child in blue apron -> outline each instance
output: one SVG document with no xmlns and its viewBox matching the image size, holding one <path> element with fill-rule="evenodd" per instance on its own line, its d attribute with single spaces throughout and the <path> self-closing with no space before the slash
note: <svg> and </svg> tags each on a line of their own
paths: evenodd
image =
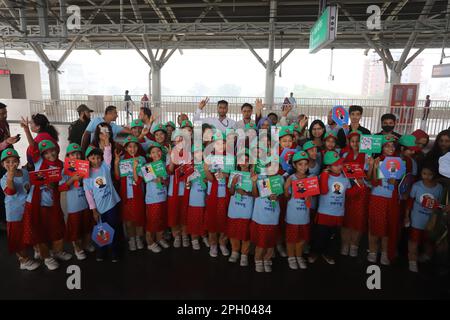
<svg viewBox="0 0 450 320">
<path fill-rule="evenodd" d="M 104 261 L 109 250 L 112 262 L 117 262 L 119 257 L 117 233 L 121 226 L 120 221 L 118 205 L 120 201 L 120 198 L 114 187 L 111 175 L 111 164 L 112 160 L 111 147 L 109 141 L 104 141 L 104 152 L 92 146 L 87 147 L 85 155 L 90 164 L 90 171 L 89 178 L 84 179 L 84 188 L 89 206 L 93 213 L 94 220 L 98 223 L 100 222 L 107 223 L 114 229 L 115 235 L 111 244 L 103 247 L 98 247 L 97 252 L 97 261 Z M 120 157 L 120 152 L 116 150 L 115 158 Z"/>
<path fill-rule="evenodd" d="M 239 176 L 235 175 L 231 183 L 230 190 L 231 196 L 228 211 L 227 235 L 230 239 L 232 250 L 231 256 L 228 261 L 234 263 L 238 261 L 240 256 L 240 266 L 248 266 L 248 256 L 250 244 L 250 223 L 253 210 L 254 199 L 252 194 L 252 190 L 246 191 L 241 188 L 237 187 Z M 243 164 L 238 161 L 237 170 L 244 172 L 251 172 L 251 166 L 249 163 L 249 155 L 247 152 L 243 157 Z M 257 177 L 256 173 L 252 173 L 252 189 L 255 184 Z"/>
<path fill-rule="evenodd" d="M 191 235 L 192 247 L 195 250 L 200 250 L 200 237 L 205 234 L 205 218 L 206 192 L 207 186 L 204 171 L 204 163 L 202 159 L 203 154 L 202 147 L 193 145 L 192 149 L 194 156 L 194 174 L 189 177 L 186 186 L 185 192 L 189 199 L 189 203 L 187 211 L 187 233 Z"/>
<path fill-rule="evenodd" d="M 427 238 L 426 227 L 437 205 L 441 203 L 441 199 L 443 195 L 443 188 L 441 184 L 437 183 L 436 179 L 437 175 L 436 169 L 430 166 L 424 165 L 421 171 L 421 180 L 417 182 L 413 185 L 411 190 L 407 208 L 407 214 L 405 218 L 405 225 L 410 225 L 409 240 L 408 246 L 409 270 L 413 272 L 418 272 L 418 266 L 417 266 L 419 246 L 423 244 L 425 247 L 425 251 L 420 260 L 425 262 L 431 259 L 433 248 L 431 243 Z"/>
<path fill-rule="evenodd" d="M 273 255 L 275 247 L 279 238 L 280 209 L 279 198 L 276 194 L 272 194 L 262 197 L 258 188 L 254 187 L 253 190 L 253 196 L 255 197 L 254 206 L 250 228 L 250 236 L 251 240 L 255 245 L 255 268 L 256 272 L 272 272 L 272 263 L 271 259 Z M 279 167 L 277 165 L 276 168 L 269 162 L 267 166 L 257 177 L 257 182 L 264 186 L 266 179 L 270 176 L 275 176 Z"/>
<path fill-rule="evenodd" d="M 146 208 L 146 238 L 148 250 L 157 253 L 161 252 L 161 248 L 169 248 L 169 244 L 163 237 L 163 233 L 167 226 L 167 180 L 160 177 L 146 183 L 146 194 L 145 198 Z M 149 158 L 150 162 L 162 161 L 162 146 L 156 143 L 149 147 Z"/>
<path fill-rule="evenodd" d="M 2 166 L 6 169 L 6 173 L 2 178 L 0 183 L 1 187 L 5 194 L 5 203 L 7 227 L 7 234 L 8 250 L 10 254 L 15 253 L 19 261 L 21 270 L 27 270 L 31 271 L 37 269 L 41 264 L 29 257 L 26 251 L 26 246 L 23 241 L 23 217 L 27 194 L 30 188 L 28 172 L 24 169 L 18 169 L 20 162 L 20 158 L 17 151 L 11 148 L 7 148 L 1 154 L 1 160 Z"/>
<path fill-rule="evenodd" d="M 292 165 L 296 173 L 292 175 L 286 180 L 284 188 L 285 190 L 285 196 L 288 200 L 285 220 L 286 224 L 286 241 L 289 267 L 294 270 L 307 268 L 306 260 L 303 257 L 303 245 L 310 240 L 310 214 L 308 204 L 310 207 L 311 197 L 294 199 L 292 187 L 293 182 L 303 179 L 308 178 L 309 161 L 308 154 L 304 151 L 299 151 L 292 157 Z M 299 190 L 307 191 L 304 186 L 299 186 Z"/>
<path fill-rule="evenodd" d="M 321 194 L 319 198 L 319 202 L 318 211 L 316 217 L 316 227 L 314 241 L 314 254 L 309 257 L 309 262 L 314 263 L 319 253 L 327 263 L 332 264 L 336 263 L 330 252 L 331 242 L 332 237 L 337 234 L 341 225 L 342 225 L 345 212 L 345 198 L 346 190 L 351 187 L 349 180 L 343 175 L 342 170 L 343 159 L 340 158 L 338 153 L 334 151 L 327 151 L 324 156 L 324 163 L 327 167 L 320 176 L 320 188 Z"/>
<path fill-rule="evenodd" d="M 77 174 L 69 176 L 65 168 L 62 175 L 62 179 L 59 184 L 59 192 L 66 192 L 67 210 L 68 213 L 66 225 L 66 240 L 72 242 L 75 254 L 78 260 L 82 260 L 86 259 L 86 255 L 84 248 L 89 249 L 92 253 L 91 236 L 94 221 L 86 199 L 85 192 L 82 185 L 82 178 Z M 71 143 L 66 150 L 66 159 L 73 161 L 81 159 L 81 147 L 75 143 Z"/>
</svg>

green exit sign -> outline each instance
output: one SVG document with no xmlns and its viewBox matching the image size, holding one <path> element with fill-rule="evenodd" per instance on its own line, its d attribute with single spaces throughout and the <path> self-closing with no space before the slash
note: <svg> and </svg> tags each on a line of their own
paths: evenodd
<svg viewBox="0 0 450 320">
<path fill-rule="evenodd" d="M 309 46 L 310 53 L 315 53 L 326 46 L 334 41 L 336 37 L 337 27 L 337 18 L 338 18 L 336 6 L 328 6 L 323 12 L 319 19 L 316 22 L 311 29 L 310 33 Z"/>
</svg>

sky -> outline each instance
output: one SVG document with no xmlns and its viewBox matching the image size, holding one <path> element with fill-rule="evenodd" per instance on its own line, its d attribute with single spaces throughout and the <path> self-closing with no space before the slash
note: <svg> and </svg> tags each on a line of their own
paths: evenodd
<svg viewBox="0 0 450 320">
<path fill-rule="evenodd" d="M 183 50 L 183 56 L 178 50 L 162 69 L 162 95 L 227 95 L 231 93 L 238 96 L 257 97 L 264 96 L 265 78 L 265 69 L 248 50 L 236 49 L 226 50 Z M 132 94 L 141 95 L 148 90 L 148 66 L 134 50 L 103 50 L 100 55 L 92 50 L 80 50 L 73 52 L 61 67 L 60 86 L 62 92 L 86 94 L 114 94 L 121 95 L 126 88 Z M 348 95 L 361 95 L 364 61 L 369 61 L 382 69 L 382 64 L 376 61 L 375 55 L 364 56 L 364 49 L 333 50 L 333 69 L 334 81 L 329 81 L 331 58 L 331 50 L 322 50 L 314 55 L 305 50 L 296 49 L 282 64 L 280 77 L 278 68 L 276 74 L 276 96 L 285 96 L 297 86 L 306 86 L 335 92 L 344 98 Z M 450 99 L 450 78 L 438 79 L 431 79 L 432 64 L 439 64 L 441 49 L 427 49 L 420 55 L 422 67 L 422 80 L 425 86 L 421 85 L 420 98 L 431 92 L 434 98 Z M 38 60 L 33 52 L 27 50 L 25 56 L 15 51 L 7 51 L 6 57 L 31 60 Z M 41 71 L 44 93 L 48 90 L 47 70 L 41 62 Z M 56 60 L 62 55 L 63 51 L 46 51 L 50 58 Z M 257 50 L 263 59 L 267 60 L 267 50 Z M 275 52 L 276 61 L 280 59 L 281 52 L 278 48 Z M 400 53 L 393 51 L 394 57 Z"/>
</svg>

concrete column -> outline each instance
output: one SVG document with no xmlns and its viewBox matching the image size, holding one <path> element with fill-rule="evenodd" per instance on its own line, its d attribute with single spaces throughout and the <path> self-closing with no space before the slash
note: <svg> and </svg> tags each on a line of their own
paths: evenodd
<svg viewBox="0 0 450 320">
<path fill-rule="evenodd" d="M 264 101 L 266 106 L 272 107 L 274 103 L 275 78 L 275 67 L 274 69 L 275 64 L 274 60 L 275 38 L 275 31 L 274 33 L 275 25 L 275 19 L 277 12 L 277 0 L 270 0 L 270 19 L 269 21 L 270 25 L 269 32 L 270 32 L 269 36 L 268 51 L 269 49 L 268 60 L 266 66 L 266 72 L 265 95 L 265 99 Z"/>
<path fill-rule="evenodd" d="M 49 68 L 48 71 L 49 75 L 50 95 L 52 100 L 60 100 L 60 94 L 59 81 L 58 70 L 55 68 Z M 54 63 L 54 61 L 51 62 Z"/>
<path fill-rule="evenodd" d="M 152 67 L 151 72 L 151 89 L 153 105 L 155 107 L 160 107 L 161 99 L 161 67 L 158 62 Z"/>
</svg>

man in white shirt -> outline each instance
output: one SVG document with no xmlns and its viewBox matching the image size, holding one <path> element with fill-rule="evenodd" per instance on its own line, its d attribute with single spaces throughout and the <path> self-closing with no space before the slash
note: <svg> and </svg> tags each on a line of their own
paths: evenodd
<svg viewBox="0 0 450 320">
<path fill-rule="evenodd" d="M 236 123 L 235 121 L 227 117 L 228 107 L 228 102 L 224 100 L 218 101 L 217 105 L 217 109 L 218 117 L 214 117 L 200 118 L 201 113 L 202 111 L 209 101 L 209 97 L 200 102 L 198 108 L 195 113 L 193 118 L 194 122 L 199 122 L 206 123 L 212 125 L 217 129 L 224 132 L 228 129 L 234 128 Z"/>
</svg>

